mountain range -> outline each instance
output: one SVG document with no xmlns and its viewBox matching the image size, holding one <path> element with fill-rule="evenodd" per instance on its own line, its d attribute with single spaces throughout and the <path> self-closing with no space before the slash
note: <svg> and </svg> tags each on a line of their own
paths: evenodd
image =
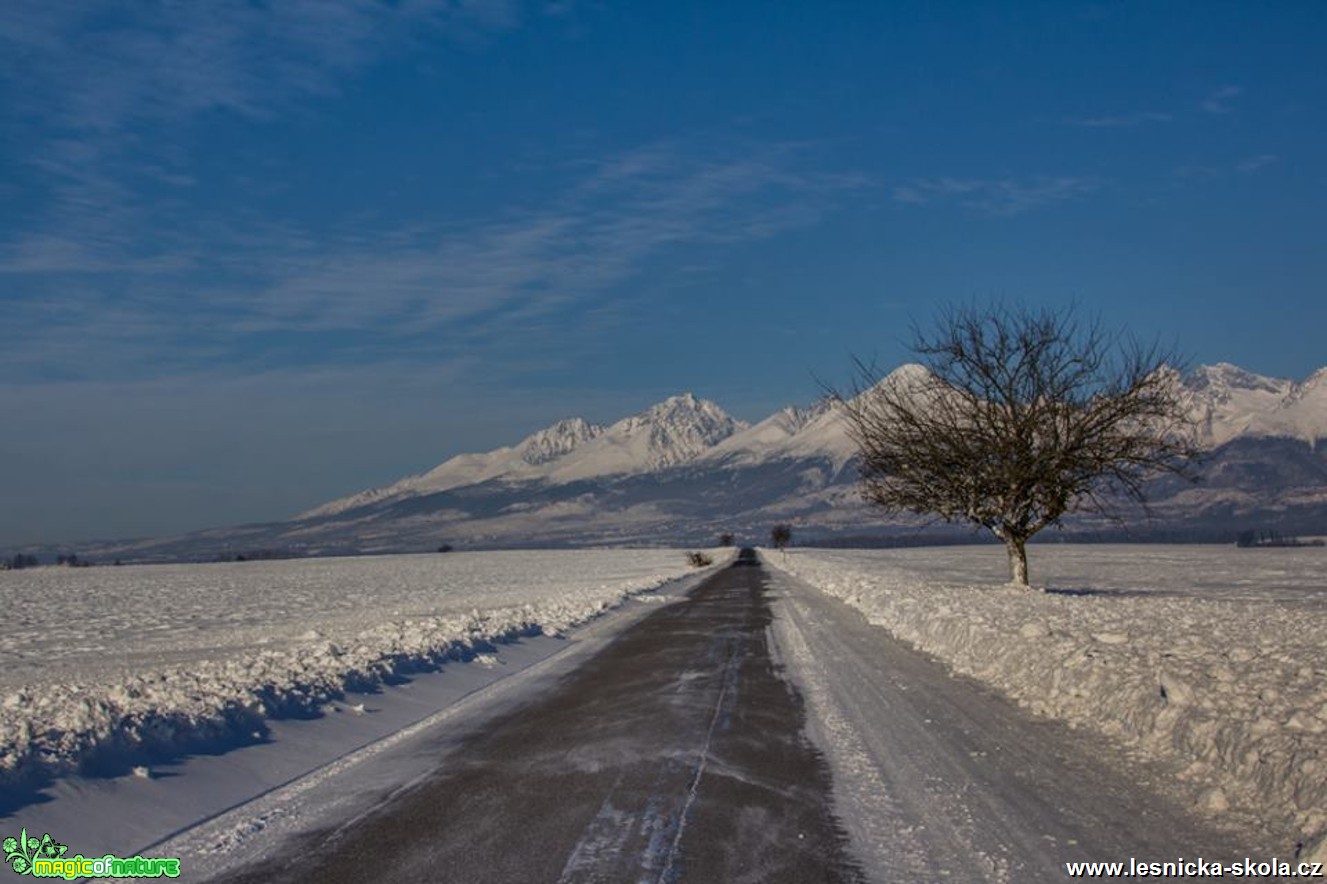
<svg viewBox="0 0 1327 884">
<path fill-rule="evenodd" d="M 734 532 L 740 541 L 759 541 L 776 521 L 790 523 L 800 539 L 859 538 L 919 531 L 916 518 L 886 518 L 860 500 L 854 449 L 839 412 L 824 401 L 807 408 L 787 407 L 752 425 L 732 418 L 718 405 L 686 392 L 604 427 L 576 417 L 562 420 L 508 447 L 453 457 L 424 472 L 315 507 L 284 522 L 205 531 L 174 538 L 105 545 L 92 554 L 136 559 L 207 558 L 263 550 L 295 555 L 422 550 L 446 545 L 461 548 L 604 544 L 710 544 L 720 532 Z M 1198 485 L 1162 478 L 1151 487 L 1153 516 L 1133 526 L 1131 536 L 1215 539 L 1251 528 L 1303 534 L 1327 534 L 1327 415 L 1327 367 L 1300 382 L 1257 375 L 1225 363 L 1198 368 L 1180 379 L 1206 452 Z M 1068 533 L 1083 536 L 1120 529 L 1084 516 L 1068 521 Z M 919 365 L 904 365 L 896 373 L 924 371 Z"/>
</svg>

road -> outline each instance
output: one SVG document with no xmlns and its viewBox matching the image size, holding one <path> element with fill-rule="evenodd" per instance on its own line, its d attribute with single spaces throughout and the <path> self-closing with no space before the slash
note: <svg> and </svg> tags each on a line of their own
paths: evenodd
<svg viewBox="0 0 1327 884">
<path fill-rule="evenodd" d="M 436 776 L 351 824 L 312 836 L 279 859 L 228 880 L 249 882 L 398 880 L 488 882 L 837 882 L 862 880 L 847 852 L 845 835 L 832 815 L 828 765 L 806 738 L 800 697 L 776 669 L 767 643 L 772 613 L 764 594 L 764 571 L 749 557 L 743 566 L 724 569 L 696 589 L 687 601 L 665 607 L 628 630 L 542 699 L 492 724 L 445 759 Z"/>
<path fill-rule="evenodd" d="M 1064 860 L 1244 856 L 1231 843 L 1150 788 L 1115 754 L 1064 728 L 1036 721 L 1003 699 L 899 644 L 846 607 L 747 556 L 701 584 L 689 597 L 640 621 L 535 701 L 482 728 L 441 759 L 435 774 L 343 825 L 306 836 L 277 857 L 224 879 L 233 883 L 314 881 L 617 882 L 1064 881 Z"/>
<path fill-rule="evenodd" d="M 774 648 L 807 698 L 811 737 L 830 751 L 837 806 L 858 856 L 875 881 L 1065 881 L 1065 861 L 1174 861 L 1178 857 L 1232 860 L 1270 855 L 1217 830 L 1166 795 L 1170 773 L 1133 762 L 1101 738 L 1036 718 L 973 680 L 954 676 L 942 665 L 867 623 L 859 612 L 781 572 L 771 575 L 766 585 L 775 611 Z"/>
</svg>

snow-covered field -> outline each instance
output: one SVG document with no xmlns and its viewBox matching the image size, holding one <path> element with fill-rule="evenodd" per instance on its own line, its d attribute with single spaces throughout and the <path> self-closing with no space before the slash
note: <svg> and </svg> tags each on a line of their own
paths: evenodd
<svg viewBox="0 0 1327 884">
<path fill-rule="evenodd" d="M 76 769 L 84 762 L 125 750 L 171 755 L 209 741 L 246 743 L 276 715 L 355 706 L 356 698 L 332 703 L 348 689 L 367 688 L 449 659 L 489 659 L 491 640 L 568 630 L 634 595 L 696 572 L 679 550 L 501 552 L 203 565 L 42 569 L 0 573 L 6 616 L 0 636 L 0 791 Z M 1327 830 L 1327 551 L 1320 548 L 1245 550 L 1217 547 L 1037 545 L 1030 552 L 1033 580 L 1053 591 L 1025 593 L 1007 587 L 1003 550 L 993 546 L 901 550 L 764 552 L 764 560 L 861 609 L 868 619 L 1041 714 L 1117 740 L 1142 757 L 1179 767 L 1206 812 L 1249 820 L 1310 840 Z M 68 791 L 74 808 L 91 792 L 81 786 Z"/>
<path fill-rule="evenodd" d="M 558 633 L 599 614 L 632 595 L 695 572 L 680 550 L 573 550 L 497 552 L 213 564 L 38 569 L 0 573 L 0 594 L 6 614 L 0 636 L 0 787 L 69 771 L 107 751 L 176 751 L 204 741 L 249 736 L 272 714 L 311 712 L 347 689 L 370 688 L 395 675 L 447 660 L 483 654 L 487 642 L 514 636 Z"/>
<path fill-rule="evenodd" d="M 796 550 L 786 555 L 764 550 L 763 559 L 861 610 L 869 620 L 963 673 L 992 685 L 1036 713 L 1115 738 L 1140 756 L 1178 766 L 1189 781 L 1200 785 L 1200 808 L 1208 813 L 1242 815 L 1286 831 L 1292 827 L 1306 840 L 1321 838 L 1327 825 L 1327 551 L 1321 548 L 1245 550 L 1206 546 L 1036 546 L 1029 550 L 1033 581 L 1052 591 L 1028 593 L 1008 586 L 1004 550 L 996 546 L 864 551 Z"/>
</svg>

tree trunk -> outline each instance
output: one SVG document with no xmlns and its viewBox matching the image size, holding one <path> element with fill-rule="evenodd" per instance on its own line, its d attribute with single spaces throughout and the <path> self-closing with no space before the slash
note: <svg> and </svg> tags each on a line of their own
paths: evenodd
<svg viewBox="0 0 1327 884">
<path fill-rule="evenodd" d="M 1008 535 L 1005 539 L 1010 567 L 1011 583 L 1027 588 L 1029 586 L 1027 561 L 1025 545 L 1027 539 Z"/>
</svg>

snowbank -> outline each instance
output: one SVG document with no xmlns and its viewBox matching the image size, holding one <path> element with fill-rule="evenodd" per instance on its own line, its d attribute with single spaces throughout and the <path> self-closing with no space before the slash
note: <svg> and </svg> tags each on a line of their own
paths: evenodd
<svg viewBox="0 0 1327 884">
<path fill-rule="evenodd" d="M 389 679 L 454 659 L 470 659 L 495 641 L 540 633 L 555 635 L 592 618 L 630 597 L 695 572 L 679 550 L 581 550 L 503 552 L 232 564 L 41 570 L 1 574 L 7 608 L 14 613 L 0 648 L 0 786 L 18 786 L 102 762 L 259 739 L 268 716 L 313 713 L 348 690 L 369 690 Z M 711 550 L 717 567 L 732 558 L 733 550 Z"/>
<path fill-rule="evenodd" d="M 1051 591 L 1030 593 L 995 582 L 962 582 L 967 575 L 1000 573 L 1005 560 L 1001 547 L 882 551 L 797 550 L 786 556 L 765 552 L 765 561 L 860 609 L 869 620 L 963 673 L 992 685 L 1035 713 L 1109 735 L 1146 757 L 1179 764 L 1185 778 L 1201 786 L 1200 809 L 1210 813 L 1243 812 L 1277 828 L 1292 826 L 1308 841 L 1327 832 L 1327 589 L 1322 550 L 1253 551 L 1208 547 L 1036 547 L 1032 550 L 1032 565 L 1060 575 Z"/>
</svg>

